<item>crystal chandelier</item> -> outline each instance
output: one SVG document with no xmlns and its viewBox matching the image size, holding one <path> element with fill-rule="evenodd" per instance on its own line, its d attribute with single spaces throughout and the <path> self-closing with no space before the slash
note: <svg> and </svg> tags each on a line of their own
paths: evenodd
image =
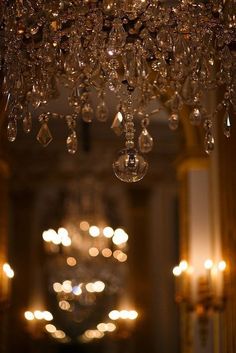
<svg viewBox="0 0 236 353">
<path fill-rule="evenodd" d="M 32 124 L 32 113 L 41 125 L 36 139 L 45 147 L 53 140 L 49 127 L 50 121 L 56 118 L 64 119 L 68 128 L 67 146 L 68 152 L 74 154 L 78 148 L 76 128 L 79 119 L 91 124 L 94 116 L 101 122 L 106 122 L 109 113 L 106 103 L 106 96 L 112 92 L 117 98 L 117 114 L 112 126 L 116 134 L 124 134 L 125 145 L 112 165 L 118 179 L 128 182 L 135 182 L 143 178 L 147 171 L 148 164 L 142 154 L 148 153 L 153 148 L 153 140 L 148 130 L 150 116 L 149 108 L 151 101 L 160 102 L 170 110 L 168 122 L 170 129 L 175 130 L 179 124 L 179 116 L 184 105 L 189 106 L 189 120 L 192 125 L 202 125 L 205 133 L 205 150 L 208 154 L 214 149 L 213 122 L 218 113 L 222 112 L 223 128 L 226 137 L 230 136 L 230 112 L 236 109 L 236 86 L 234 50 L 236 38 L 236 0 L 193 0 L 171 1 L 145 0 L 56 0 L 50 1 L 6 0 L 0 10 L 0 28 L 1 46 L 0 61 L 3 78 L 3 91 L 6 97 L 6 111 L 9 119 L 7 130 L 9 141 L 15 141 L 17 133 L 17 124 L 21 119 L 25 133 L 30 132 Z M 68 91 L 68 109 L 71 113 L 64 116 L 49 109 L 48 105 L 64 91 Z M 206 95 L 211 91 L 215 92 L 215 96 L 219 96 L 213 111 L 209 111 L 204 103 Z M 137 124 L 141 124 L 141 133 L 138 139 L 138 147 L 135 147 L 135 132 Z M 91 101 L 91 95 L 97 93 L 98 102 L 94 111 Z M 221 94 L 216 94 L 219 87 Z"/>
</svg>

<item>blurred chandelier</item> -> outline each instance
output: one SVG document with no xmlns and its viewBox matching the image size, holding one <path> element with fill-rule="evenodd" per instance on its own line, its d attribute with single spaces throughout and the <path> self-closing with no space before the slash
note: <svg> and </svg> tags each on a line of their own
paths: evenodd
<svg viewBox="0 0 236 353">
<path fill-rule="evenodd" d="M 205 149 L 208 154 L 214 149 L 214 142 L 212 122 L 218 113 L 222 112 L 224 134 L 229 138 L 231 123 L 229 113 L 231 104 L 236 110 L 236 93 L 235 62 L 233 53 L 236 37 L 236 0 L 185 0 L 179 1 L 133 0 L 120 1 L 112 0 L 56 0 L 52 1 L 38 0 L 5 0 L 0 10 L 1 68 L 3 75 L 3 91 L 6 96 L 6 109 L 9 119 L 7 131 L 9 140 L 14 141 L 17 134 L 17 121 L 22 120 L 25 133 L 30 132 L 32 123 L 31 112 L 37 115 L 41 126 L 36 139 L 45 147 L 53 140 L 48 124 L 51 119 L 58 118 L 64 119 L 68 127 L 67 149 L 72 155 L 77 149 L 76 125 L 79 118 L 90 124 L 94 115 L 101 121 L 107 121 L 108 111 L 105 100 L 108 90 L 114 92 L 118 100 L 117 114 L 112 126 L 116 133 L 125 135 L 125 147 L 119 154 L 113 165 L 116 176 L 125 182 L 134 182 L 143 178 L 147 171 L 149 165 L 140 153 L 148 153 L 153 148 L 153 140 L 148 131 L 149 119 L 152 115 L 147 112 L 150 101 L 163 102 L 170 110 L 169 125 L 172 130 L 177 129 L 179 122 L 179 113 L 184 105 L 190 106 L 189 120 L 191 124 L 198 125 L 202 123 L 205 134 Z M 47 103 L 58 96 L 62 87 L 69 87 L 68 103 L 72 109 L 72 114 L 64 116 L 48 110 Z M 218 87 L 221 92 L 213 111 L 209 112 L 204 104 L 204 97 L 210 91 L 215 91 Z M 90 102 L 91 94 L 93 90 L 97 90 L 98 100 L 95 114 Z M 142 130 L 138 140 L 138 148 L 135 148 L 135 125 L 140 121 Z"/>
</svg>

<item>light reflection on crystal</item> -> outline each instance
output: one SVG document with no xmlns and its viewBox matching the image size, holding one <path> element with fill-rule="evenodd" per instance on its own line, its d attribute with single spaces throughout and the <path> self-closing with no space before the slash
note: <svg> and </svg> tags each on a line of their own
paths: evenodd
<svg viewBox="0 0 236 353">
<path fill-rule="evenodd" d="M 145 153 L 147 153 L 151 151 L 153 147 L 153 139 L 146 128 L 144 128 L 141 133 L 139 137 L 139 148 L 140 152 Z"/>
<path fill-rule="evenodd" d="M 37 139 L 40 144 L 44 147 L 48 146 L 49 144 L 52 140 L 53 139 L 50 131 L 46 122 L 43 122 L 41 127 L 37 135 Z"/>
<path fill-rule="evenodd" d="M 13 119 L 9 121 L 7 128 L 7 137 L 10 142 L 14 142 L 16 138 L 17 134 L 17 124 L 16 119 Z"/>
<path fill-rule="evenodd" d="M 228 138 L 230 137 L 231 133 L 231 123 L 229 115 L 229 113 L 230 112 L 226 111 L 224 116 L 223 127 L 224 135 Z"/>
</svg>

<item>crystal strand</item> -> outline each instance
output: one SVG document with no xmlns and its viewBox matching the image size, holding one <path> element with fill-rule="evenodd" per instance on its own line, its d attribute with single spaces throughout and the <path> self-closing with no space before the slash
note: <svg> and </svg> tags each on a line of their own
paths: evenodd
<svg viewBox="0 0 236 353">
<path fill-rule="evenodd" d="M 208 155 L 209 154 L 214 150 L 214 138 L 212 130 L 212 121 L 210 119 L 206 119 L 204 123 L 205 134 L 204 143 L 205 147 L 205 151 Z"/>
<path fill-rule="evenodd" d="M 66 141 L 67 149 L 70 154 L 75 154 L 78 148 L 78 144 L 77 135 L 75 130 L 76 126 L 76 118 L 73 116 L 68 115 L 67 117 L 66 115 L 66 120 L 69 130 L 70 131 Z"/>
<path fill-rule="evenodd" d="M 176 113 L 172 113 L 169 117 L 168 121 L 168 125 L 170 129 L 171 130 L 173 131 L 177 129 L 179 125 L 179 115 Z"/>
<path fill-rule="evenodd" d="M 229 113 L 227 109 L 224 116 L 223 125 L 223 129 L 224 135 L 228 138 L 230 137 L 231 133 L 231 123 Z"/>
<path fill-rule="evenodd" d="M 27 111 L 29 110 L 27 110 L 24 116 L 23 121 L 23 130 L 25 133 L 29 133 L 31 131 L 32 127 L 32 117 L 30 112 Z"/>
<path fill-rule="evenodd" d="M 17 123 L 16 118 L 10 118 L 10 119 L 7 126 L 7 137 L 10 142 L 14 142 L 16 138 L 17 134 Z"/>
</svg>

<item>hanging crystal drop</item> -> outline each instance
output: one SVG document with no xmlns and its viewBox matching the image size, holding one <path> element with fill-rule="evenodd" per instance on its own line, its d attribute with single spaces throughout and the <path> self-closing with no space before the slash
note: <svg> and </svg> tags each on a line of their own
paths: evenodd
<svg viewBox="0 0 236 353">
<path fill-rule="evenodd" d="M 229 113 L 230 112 L 226 111 L 224 117 L 223 125 L 223 129 L 224 135 L 228 138 L 230 137 L 231 133 L 231 124 L 230 120 Z"/>
<path fill-rule="evenodd" d="M 122 134 L 123 130 L 123 116 L 121 112 L 118 112 L 115 117 L 113 122 L 111 126 L 112 131 L 113 130 L 116 135 L 120 136 Z"/>
<path fill-rule="evenodd" d="M 132 148 L 133 149 L 124 149 L 120 151 L 117 159 L 115 160 L 113 164 L 113 168 L 114 172 L 118 179 L 122 181 L 130 183 L 132 182 L 136 182 L 140 180 L 146 175 L 148 168 L 148 164 L 142 156 L 138 154 L 137 150 Z"/>
<path fill-rule="evenodd" d="M 84 121 L 88 123 L 92 122 L 93 116 L 93 109 L 89 103 L 85 103 L 82 109 L 82 118 Z"/>
<path fill-rule="evenodd" d="M 41 127 L 37 135 L 37 141 L 43 145 L 43 147 L 49 146 L 48 145 L 52 140 L 53 139 L 50 131 L 46 122 L 43 122 Z"/>
<path fill-rule="evenodd" d="M 199 126 L 201 123 L 202 115 L 199 109 L 198 108 L 194 108 L 192 112 L 190 113 L 189 118 L 191 124 L 195 126 Z"/>
<path fill-rule="evenodd" d="M 96 110 L 96 117 L 98 121 L 105 122 L 108 118 L 108 110 L 106 105 L 104 101 L 102 101 L 101 103 L 100 101 L 100 105 L 99 103 Z"/>
<path fill-rule="evenodd" d="M 7 137 L 10 142 L 14 142 L 16 138 L 17 134 L 17 124 L 16 119 L 13 119 L 9 121 L 7 128 Z"/>
<path fill-rule="evenodd" d="M 27 112 L 23 119 L 23 130 L 25 133 L 29 133 L 31 131 L 32 127 L 32 117 L 30 112 Z"/>
<path fill-rule="evenodd" d="M 146 128 L 144 128 L 141 133 L 138 140 L 139 144 L 139 150 L 143 153 L 147 153 L 151 151 L 153 147 L 153 139 Z"/>
<path fill-rule="evenodd" d="M 67 147 L 67 149 L 70 154 L 75 154 L 78 148 L 78 144 L 76 132 L 74 130 L 67 138 L 67 143 L 66 141 Z"/>
<path fill-rule="evenodd" d="M 212 131 L 207 131 L 205 137 L 204 146 L 205 144 L 205 151 L 208 155 L 209 154 L 214 150 L 214 138 L 211 132 Z"/>
<path fill-rule="evenodd" d="M 168 120 L 168 125 L 171 131 L 172 129 L 173 131 L 177 129 L 179 125 L 179 118 L 178 114 L 174 113 L 172 114 L 171 114 Z"/>
</svg>

